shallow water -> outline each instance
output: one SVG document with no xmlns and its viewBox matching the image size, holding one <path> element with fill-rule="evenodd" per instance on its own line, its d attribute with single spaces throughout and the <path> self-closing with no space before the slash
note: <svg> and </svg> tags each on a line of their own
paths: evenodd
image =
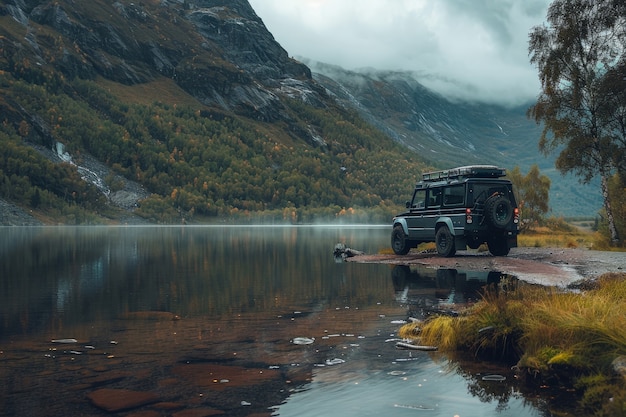
<svg viewBox="0 0 626 417">
<path fill-rule="evenodd" d="M 478 281 L 489 279 L 444 271 L 395 269 L 387 265 L 337 263 L 331 254 L 337 242 L 372 254 L 388 246 L 389 227 L 224 227 L 74 227 L 0 228 L 0 380 L 0 407 L 2 415 L 111 415 L 102 408 L 112 403 L 98 402 L 96 394 L 129 392 L 149 393 L 154 398 L 145 405 L 127 408 L 116 413 L 147 411 L 157 415 L 173 415 L 194 409 L 200 413 L 223 412 L 227 415 L 322 416 L 412 415 L 447 416 L 538 416 L 547 414 L 518 394 L 506 369 L 485 369 L 507 380 L 484 380 L 476 373 L 461 372 L 437 353 L 401 350 L 395 347 L 395 333 L 413 309 L 445 308 L 448 303 L 467 301 Z"/>
</svg>

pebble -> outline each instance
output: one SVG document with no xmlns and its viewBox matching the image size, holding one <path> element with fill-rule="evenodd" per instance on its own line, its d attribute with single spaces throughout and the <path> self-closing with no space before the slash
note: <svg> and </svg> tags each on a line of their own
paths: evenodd
<svg viewBox="0 0 626 417">
<path fill-rule="evenodd" d="M 70 338 L 66 338 L 64 339 L 54 339 L 51 341 L 52 343 L 65 344 L 70 344 L 77 343 L 77 339 Z"/>
<path fill-rule="evenodd" d="M 292 338 L 292 343 L 298 345 L 306 345 L 314 343 L 314 339 L 303 337 L 297 337 L 293 339 Z"/>
<path fill-rule="evenodd" d="M 505 381 L 506 379 L 506 377 L 501 375 L 493 374 L 491 375 L 486 375 L 482 377 L 482 380 L 485 381 L 494 381 L 498 382 Z"/>
</svg>

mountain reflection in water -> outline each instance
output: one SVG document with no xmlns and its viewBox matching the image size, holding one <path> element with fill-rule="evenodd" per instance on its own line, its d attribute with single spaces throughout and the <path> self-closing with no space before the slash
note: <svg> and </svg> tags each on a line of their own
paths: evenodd
<svg viewBox="0 0 626 417">
<path fill-rule="evenodd" d="M 395 332 L 411 310 L 422 307 L 435 308 L 470 299 L 475 286 L 471 277 L 451 279 L 449 272 L 401 270 L 385 265 L 335 263 L 331 252 L 337 241 L 372 254 L 388 246 L 389 227 L 78 227 L 0 228 L 0 377 L 3 382 L 0 392 L 1 415 L 107 415 L 126 412 L 142 412 L 160 415 L 225 413 L 230 416 L 406 415 L 418 409 L 443 416 L 466 415 L 538 416 L 543 414 L 506 383 L 490 381 L 478 390 L 470 388 L 478 383 L 460 373 L 438 354 L 395 349 Z"/>
</svg>

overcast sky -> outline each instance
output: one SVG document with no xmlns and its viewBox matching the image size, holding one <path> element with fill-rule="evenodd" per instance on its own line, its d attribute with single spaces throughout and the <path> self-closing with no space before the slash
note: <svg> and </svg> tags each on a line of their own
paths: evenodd
<svg viewBox="0 0 626 417">
<path fill-rule="evenodd" d="M 248 0 L 278 42 L 294 57 L 304 57 L 354 70 L 365 67 L 396 70 L 413 70 L 419 73 L 422 84 L 445 95 L 504 104 L 526 104 L 537 98 L 539 87 L 537 71 L 528 61 L 528 34 L 532 27 L 543 24 L 550 0 Z"/>
</svg>

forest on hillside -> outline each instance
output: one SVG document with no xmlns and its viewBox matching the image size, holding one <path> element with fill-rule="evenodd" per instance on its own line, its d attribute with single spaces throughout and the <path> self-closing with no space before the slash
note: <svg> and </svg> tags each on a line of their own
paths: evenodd
<svg viewBox="0 0 626 417">
<path fill-rule="evenodd" d="M 7 103 L 18 103 L 23 120 L 4 120 L 0 128 L 0 197 L 67 223 L 99 223 L 119 216 L 96 187 L 81 180 L 74 165 L 53 163 L 28 145 L 37 144 L 50 149 L 59 141 L 78 164 L 84 152 L 105 163 L 115 174 L 143 185 L 152 194 L 140 203 L 136 213 L 151 222 L 176 223 L 183 221 L 205 222 L 224 217 L 296 222 L 334 219 L 345 216 L 351 221 L 368 220 L 386 221 L 402 206 L 424 166 L 418 155 L 403 148 L 350 112 L 340 108 L 314 108 L 296 100 L 283 99 L 293 125 L 262 123 L 202 106 L 178 105 L 155 101 L 149 105 L 124 102 L 91 80 L 70 80 L 31 69 L 0 75 L 0 84 Z M 112 175 L 107 178 L 107 187 L 113 192 L 122 184 Z"/>
</svg>

